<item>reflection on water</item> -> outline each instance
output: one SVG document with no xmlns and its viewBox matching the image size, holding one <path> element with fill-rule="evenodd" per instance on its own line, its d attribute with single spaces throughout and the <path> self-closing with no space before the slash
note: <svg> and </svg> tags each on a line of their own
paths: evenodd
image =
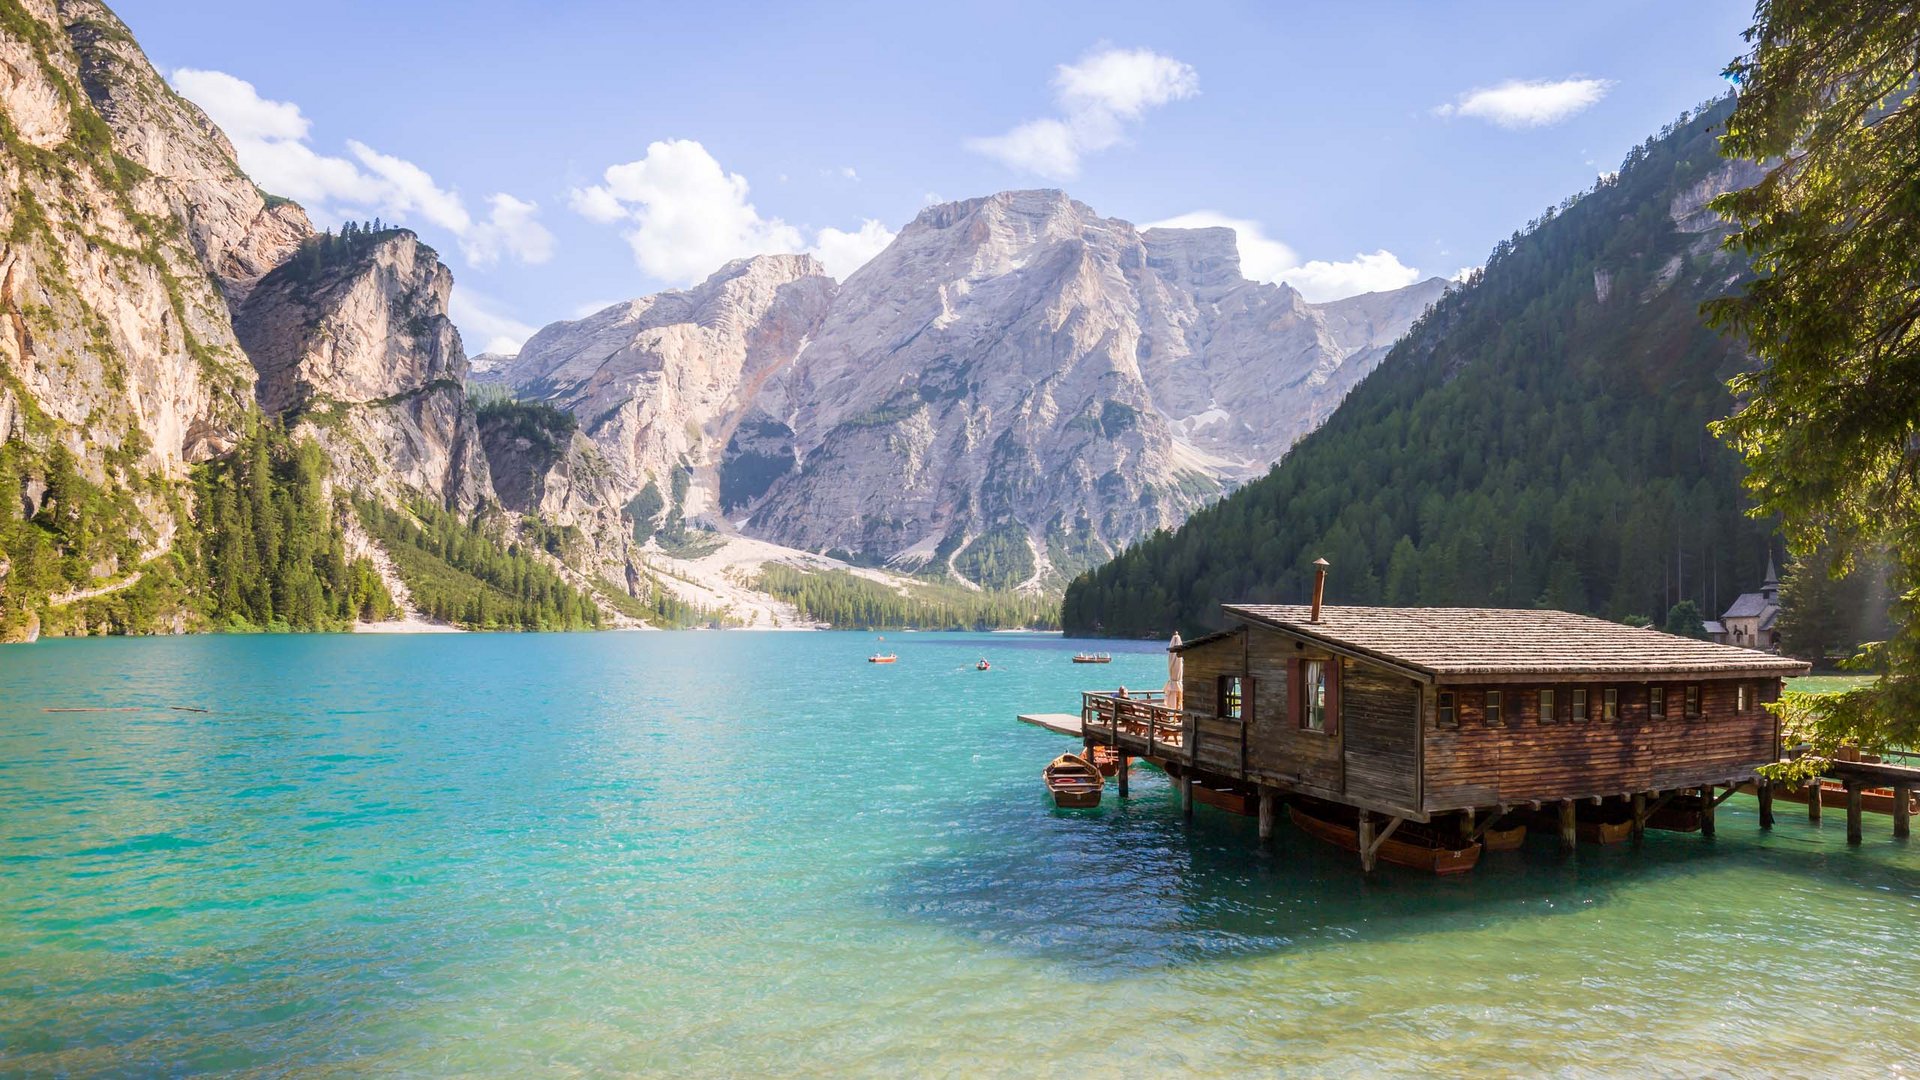
<svg viewBox="0 0 1920 1080">
<path fill-rule="evenodd" d="M 1546 840 L 1446 881 L 1389 867 L 1363 879 L 1353 857 L 1282 827 L 1262 846 L 1249 820 L 1202 807 L 1186 822 L 1164 777 L 1142 767 L 1131 800 L 1080 813 L 1051 809 L 1037 771 L 1066 741 L 1011 721 L 1015 711 L 1072 709 L 1083 685 L 1158 685 L 1165 658 L 1155 645 L 1101 644 L 1116 660 L 1102 669 L 1068 664 L 1080 644 L 1046 636 L 887 634 L 899 665 L 866 665 L 875 635 L 693 633 L 393 638 L 307 637 L 58 642 L 0 652 L 0 1071 L 173 1072 L 282 1067 L 326 1072 L 1031 1073 L 1036 1071 L 1257 1073 L 1874 1073 L 1911 1057 L 1920 1006 L 1885 987 L 1905 969 L 1920 903 L 1920 856 L 1876 830 L 1850 851 L 1840 821 L 1818 830 L 1785 810 L 1773 834 L 1759 834 L 1746 798 L 1726 803 L 1717 839 L 1654 832 L 1642 850 L 1586 848 L 1568 861 Z"/>
</svg>

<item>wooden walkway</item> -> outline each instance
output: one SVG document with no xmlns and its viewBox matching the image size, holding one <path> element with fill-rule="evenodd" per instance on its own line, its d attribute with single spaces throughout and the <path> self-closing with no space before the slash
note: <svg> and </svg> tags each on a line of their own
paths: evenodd
<svg viewBox="0 0 1920 1080">
<path fill-rule="evenodd" d="M 1062 735 L 1079 738 L 1083 735 L 1082 717 L 1076 714 L 1056 713 L 1034 713 L 1032 714 L 1019 714 L 1017 718 L 1020 722 L 1031 724 Z"/>
</svg>

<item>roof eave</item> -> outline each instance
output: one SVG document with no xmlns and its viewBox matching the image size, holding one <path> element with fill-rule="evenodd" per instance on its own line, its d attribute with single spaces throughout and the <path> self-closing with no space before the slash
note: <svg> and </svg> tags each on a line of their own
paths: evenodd
<svg viewBox="0 0 1920 1080">
<path fill-rule="evenodd" d="M 1325 637 L 1301 625 L 1273 619 L 1230 605 L 1223 605 L 1223 611 L 1231 618 L 1281 631 L 1309 641 L 1336 655 L 1387 668 L 1419 682 L 1430 684 L 1437 681 L 1438 673 L 1428 668 L 1397 658 Z"/>
</svg>

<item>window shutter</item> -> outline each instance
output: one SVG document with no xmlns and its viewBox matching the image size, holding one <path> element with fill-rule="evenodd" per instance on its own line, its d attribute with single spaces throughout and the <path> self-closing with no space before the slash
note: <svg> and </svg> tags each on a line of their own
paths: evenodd
<svg viewBox="0 0 1920 1080">
<path fill-rule="evenodd" d="M 1297 658 L 1287 660 L 1288 700 L 1288 720 L 1291 727 L 1298 728 L 1303 725 L 1303 712 L 1302 661 Z"/>
<path fill-rule="evenodd" d="M 1255 695 L 1256 681 L 1251 675 L 1243 677 L 1242 683 L 1242 722 L 1243 730 L 1255 722 Z"/>
<path fill-rule="evenodd" d="M 1335 736 L 1339 734 L 1341 723 L 1342 678 L 1344 662 L 1335 657 L 1324 662 L 1327 681 L 1326 721 L 1325 730 L 1329 736 Z"/>
</svg>

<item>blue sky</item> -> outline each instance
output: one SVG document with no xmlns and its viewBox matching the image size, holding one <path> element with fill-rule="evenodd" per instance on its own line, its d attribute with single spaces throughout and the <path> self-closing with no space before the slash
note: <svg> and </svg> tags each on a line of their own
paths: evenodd
<svg viewBox="0 0 1920 1080">
<path fill-rule="evenodd" d="M 158 68 L 227 127 L 262 186 L 300 199 L 321 223 L 372 213 L 416 228 L 454 267 L 458 321 L 471 353 L 510 345 L 543 323 L 703 277 L 727 258 L 765 250 L 816 250 L 842 277 L 929 202 L 1024 187 L 1062 187 L 1103 214 L 1135 222 L 1239 222 L 1248 275 L 1290 281 L 1318 299 L 1476 266 L 1497 239 L 1617 164 L 1630 146 L 1726 85 L 1718 72 L 1739 51 L 1752 6 L 1744 0 L 1589 3 L 982 3 L 965 5 L 534 2 L 529 1 L 261 3 L 256 0 L 122 0 L 116 5 Z"/>
</svg>

